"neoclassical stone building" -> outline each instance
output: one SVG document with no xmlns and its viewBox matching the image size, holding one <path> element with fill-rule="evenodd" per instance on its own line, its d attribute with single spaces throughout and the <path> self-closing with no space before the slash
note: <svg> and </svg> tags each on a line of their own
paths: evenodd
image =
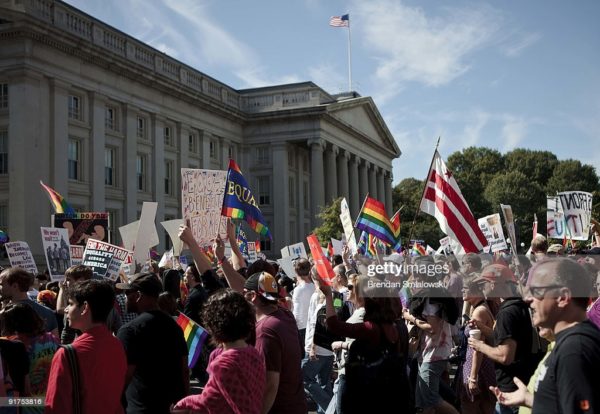
<svg viewBox="0 0 600 414">
<path fill-rule="evenodd" d="M 0 228 L 7 230 L 12 240 L 27 240 L 36 254 L 42 253 L 39 226 L 49 226 L 52 209 L 38 182 L 42 180 L 57 190 L 79 211 L 109 211 L 113 238 L 118 242 L 117 227 L 138 219 L 143 201 L 158 201 L 157 222 L 180 217 L 180 168 L 226 169 L 230 157 L 236 159 L 258 199 L 274 238 L 262 248 L 276 257 L 281 247 L 302 240 L 317 224 L 316 213 L 319 207 L 336 197 L 345 195 L 355 216 L 367 191 L 391 208 L 392 161 L 401 153 L 372 99 L 355 94 L 330 95 L 312 82 L 237 90 L 178 61 L 58 0 L 0 0 Z M 160 231 L 162 247 L 168 242 Z"/>
</svg>

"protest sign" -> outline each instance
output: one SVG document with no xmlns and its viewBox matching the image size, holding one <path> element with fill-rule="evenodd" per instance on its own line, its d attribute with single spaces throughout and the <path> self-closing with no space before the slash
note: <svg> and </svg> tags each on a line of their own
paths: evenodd
<svg viewBox="0 0 600 414">
<path fill-rule="evenodd" d="M 5 243 L 6 250 L 10 263 L 12 267 L 20 267 L 29 272 L 35 275 L 38 273 L 38 270 L 34 259 L 30 249 L 27 243 L 20 241 L 10 242 Z"/>
<path fill-rule="evenodd" d="M 334 255 L 342 255 L 344 244 L 341 240 L 336 240 L 338 239 L 331 238 L 332 248 L 333 246 L 333 251 Z"/>
<path fill-rule="evenodd" d="M 81 265 L 82 263 L 85 246 L 75 245 L 70 245 L 70 250 L 71 266 L 77 265 Z"/>
<path fill-rule="evenodd" d="M 254 242 L 249 242 L 247 243 L 248 247 L 248 262 L 251 263 L 255 262 L 258 258 L 257 252 L 256 249 L 256 243 Z"/>
<path fill-rule="evenodd" d="M 89 238 L 106 242 L 110 242 L 109 238 L 110 234 L 108 230 L 109 228 L 109 214 L 106 212 L 80 212 L 72 214 L 56 214 L 52 215 L 52 227 L 63 228 L 67 229 L 70 245 L 80 245 L 85 246 Z"/>
<path fill-rule="evenodd" d="M 296 274 L 294 268 L 294 262 L 293 264 L 294 259 L 290 256 L 287 256 L 277 260 L 280 266 L 288 277 L 292 278 L 292 279 L 296 277 Z"/>
<path fill-rule="evenodd" d="M 503 215 L 509 236 L 511 246 L 511 250 L 516 260 L 518 260 L 517 253 L 516 235 L 514 222 L 514 218 L 511 205 L 506 205 L 500 204 Z"/>
<path fill-rule="evenodd" d="M 452 250 L 450 246 L 450 238 L 451 237 L 447 236 L 439 240 L 440 246 L 440 247 L 437 251 L 438 254 L 450 255 L 452 254 Z"/>
<path fill-rule="evenodd" d="M 290 256 L 290 254 L 288 246 L 286 246 L 280 250 L 282 258 L 284 258 Z"/>
<path fill-rule="evenodd" d="M 566 236 L 566 228 L 564 215 L 561 204 L 557 196 L 547 196 L 547 238 L 564 239 Z"/>
<path fill-rule="evenodd" d="M 331 281 L 335 276 L 331 263 L 327 259 L 323 253 L 322 247 L 319 242 L 317 236 L 312 234 L 307 237 L 307 239 L 314 263 L 317 269 L 317 271 L 320 277 L 326 284 L 331 285 Z"/>
<path fill-rule="evenodd" d="M 226 217 L 221 217 L 221 212 L 225 190 L 227 171 L 181 168 L 182 180 L 182 216 L 184 221 L 190 228 L 195 239 L 201 248 L 212 244 L 218 233 L 223 240 L 227 239 L 227 232 Z"/>
<path fill-rule="evenodd" d="M 288 246 L 289 250 L 289 254 L 292 258 L 296 258 L 300 257 L 308 259 L 308 255 L 307 255 L 304 244 L 301 242 Z"/>
<path fill-rule="evenodd" d="M 566 223 L 567 237 L 573 240 L 582 240 L 587 241 L 589 237 L 589 230 L 591 217 L 593 197 L 591 193 L 580 191 L 568 191 L 558 193 L 558 197 L 564 214 L 564 219 Z"/>
<path fill-rule="evenodd" d="M 179 227 L 184 224 L 183 219 L 174 219 L 176 220 L 164 221 L 160 224 L 165 228 L 171 240 L 173 248 L 173 256 L 180 256 L 183 246 L 183 242 L 179 238 L 178 233 L 179 235 Z"/>
<path fill-rule="evenodd" d="M 500 219 L 500 215 L 498 213 L 478 219 L 478 224 L 487 241 L 492 253 L 494 253 L 503 250 L 507 250 L 508 248 L 503 232 Z"/>
<path fill-rule="evenodd" d="M 47 267 L 52 281 L 65 279 L 64 278 L 65 271 L 71 266 L 70 247 L 68 240 L 69 239 L 67 229 L 63 228 L 41 227 L 42 243 L 46 258 Z"/>
<path fill-rule="evenodd" d="M 353 233 L 354 229 L 354 223 L 352 220 L 349 208 L 347 202 L 344 197 L 341 202 L 341 211 L 340 218 L 343 228 L 345 237 L 351 253 L 354 254 L 357 252 L 357 245 L 356 240 Z"/>
<path fill-rule="evenodd" d="M 148 260 L 150 248 L 156 245 L 154 242 L 159 239 L 156 233 L 155 219 L 158 203 L 154 202 L 143 202 L 137 235 L 133 252 L 133 262 L 136 267 L 145 264 Z"/>
<path fill-rule="evenodd" d="M 159 268 L 172 268 L 173 266 L 173 247 L 169 250 L 165 251 L 158 264 Z"/>
<path fill-rule="evenodd" d="M 107 278 L 113 281 L 118 278 L 121 266 L 126 260 L 130 253 L 128 250 L 100 241 L 90 239 L 86 245 L 83 260 L 83 265 L 91 267 L 95 275 Z"/>
</svg>

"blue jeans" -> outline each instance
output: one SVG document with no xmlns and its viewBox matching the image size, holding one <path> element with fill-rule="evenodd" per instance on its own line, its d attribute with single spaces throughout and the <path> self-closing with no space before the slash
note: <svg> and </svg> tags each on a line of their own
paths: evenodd
<svg viewBox="0 0 600 414">
<path fill-rule="evenodd" d="M 496 402 L 495 410 L 495 414 L 518 414 L 518 407 L 512 407 L 503 405 L 498 402 Z"/>
<path fill-rule="evenodd" d="M 305 390 L 317 405 L 319 414 L 324 414 L 329 404 L 332 397 L 331 376 L 334 357 L 333 356 L 317 356 L 317 360 L 310 360 L 308 356 L 303 359 L 301 364 L 304 382 L 304 386 Z"/>
</svg>

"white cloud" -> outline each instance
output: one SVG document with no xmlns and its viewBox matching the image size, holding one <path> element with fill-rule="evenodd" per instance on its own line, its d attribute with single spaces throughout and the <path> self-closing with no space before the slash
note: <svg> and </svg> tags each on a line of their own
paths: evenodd
<svg viewBox="0 0 600 414">
<path fill-rule="evenodd" d="M 308 69 L 309 79 L 332 95 L 347 90 L 348 81 L 343 74 L 339 67 L 337 67 L 331 63 L 323 63 L 316 66 L 309 67 Z"/>
<path fill-rule="evenodd" d="M 444 9 L 442 16 L 427 16 L 422 8 L 405 6 L 402 2 L 391 0 L 377 0 L 366 2 L 356 0 L 353 5 L 355 26 L 361 28 L 355 38 L 359 38 L 371 52 L 372 56 L 378 63 L 375 78 L 384 99 L 389 99 L 402 88 L 403 82 L 417 82 L 430 86 L 438 86 L 446 84 L 465 73 L 470 68 L 466 58 L 475 51 L 488 44 L 500 26 L 500 14 L 493 8 L 480 6 L 463 9 Z"/>
<path fill-rule="evenodd" d="M 503 53 L 508 57 L 513 58 L 520 56 L 523 51 L 527 48 L 538 42 L 542 38 L 541 34 L 537 33 L 525 33 L 527 34 L 517 36 L 520 37 L 513 43 L 509 44 L 505 44 L 502 48 Z"/>
<path fill-rule="evenodd" d="M 504 144 L 502 151 L 504 152 L 512 150 L 516 148 L 520 144 L 527 133 L 527 129 L 528 123 L 522 118 L 515 117 L 511 115 L 505 117 L 504 127 L 503 125 L 502 130 L 502 137 Z"/>
</svg>

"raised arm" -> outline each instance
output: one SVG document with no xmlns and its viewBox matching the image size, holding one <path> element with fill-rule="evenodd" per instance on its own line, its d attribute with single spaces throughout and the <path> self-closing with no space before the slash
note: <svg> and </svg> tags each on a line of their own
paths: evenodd
<svg viewBox="0 0 600 414">
<path fill-rule="evenodd" d="M 190 229 L 188 226 L 184 225 L 180 226 L 178 235 L 181 240 L 187 245 L 191 253 L 195 263 L 198 270 L 201 274 L 211 269 L 212 269 L 211 263 L 204 253 L 201 251 L 200 247 L 197 242 L 196 242 Z"/>
<path fill-rule="evenodd" d="M 224 275 L 230 287 L 234 290 L 238 292 L 243 293 L 244 286 L 245 282 L 245 278 L 241 274 L 237 272 L 225 256 L 225 248 L 224 243 L 218 235 L 214 243 L 213 248 L 221 266 Z"/>
</svg>

